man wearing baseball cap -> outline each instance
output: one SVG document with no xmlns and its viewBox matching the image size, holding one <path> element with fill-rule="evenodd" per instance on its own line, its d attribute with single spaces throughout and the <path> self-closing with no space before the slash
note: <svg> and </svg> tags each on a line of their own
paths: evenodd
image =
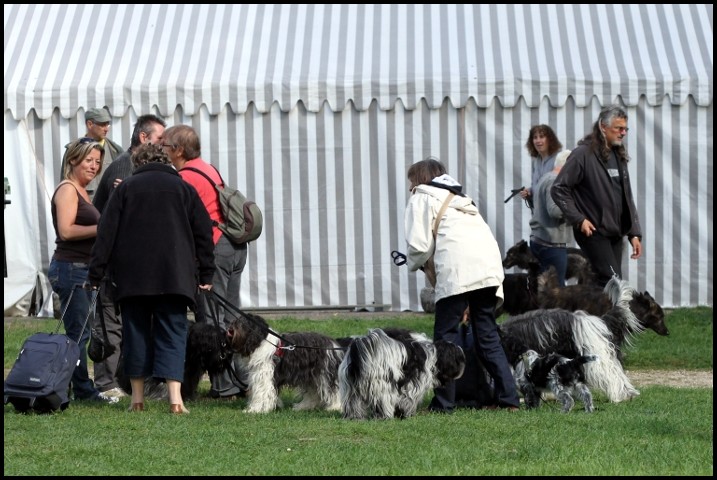
<svg viewBox="0 0 717 480">
<path fill-rule="evenodd" d="M 104 173 L 111 162 L 115 159 L 124 151 L 122 147 L 108 138 L 107 137 L 110 127 L 111 117 L 108 111 L 103 108 L 90 108 L 85 113 L 85 121 L 87 132 L 83 137 L 90 138 L 100 143 L 103 147 L 105 152 L 103 160 L 102 170 Z M 86 188 L 91 198 L 93 197 L 99 183 L 101 177 L 96 177 L 90 182 Z M 62 168 L 61 172 L 65 172 L 65 162 L 66 150 L 62 160 Z"/>
</svg>

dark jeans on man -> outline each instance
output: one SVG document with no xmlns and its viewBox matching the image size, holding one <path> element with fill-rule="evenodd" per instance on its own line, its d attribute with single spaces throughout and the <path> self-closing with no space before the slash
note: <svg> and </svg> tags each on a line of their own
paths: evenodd
<svg viewBox="0 0 717 480">
<path fill-rule="evenodd" d="M 585 236 L 579 229 L 573 228 L 574 236 L 576 241 L 588 259 L 596 275 L 595 283 L 604 287 L 615 274 L 622 279 L 621 267 L 624 244 L 624 237 L 606 237 L 596 232 L 589 237 Z"/>
</svg>

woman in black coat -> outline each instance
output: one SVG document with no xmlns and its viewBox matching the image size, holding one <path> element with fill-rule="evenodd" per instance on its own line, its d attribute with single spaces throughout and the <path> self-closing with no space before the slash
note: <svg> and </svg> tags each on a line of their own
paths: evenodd
<svg viewBox="0 0 717 480">
<path fill-rule="evenodd" d="M 197 286 L 209 291 L 214 270 L 213 245 L 210 219 L 195 189 L 180 178 L 160 145 L 144 144 L 134 150 L 132 160 L 136 168 L 132 176 L 120 183 L 109 199 L 100 220 L 96 242 L 92 250 L 89 272 L 89 280 L 94 289 L 99 286 L 106 270 L 110 271 L 123 317 L 123 342 L 124 372 L 132 380 L 132 411 L 144 410 L 144 379 L 148 376 L 166 379 L 171 413 L 189 413 L 182 401 L 180 390 L 184 372 L 184 362 L 188 324 L 187 308 L 193 305 Z"/>
</svg>

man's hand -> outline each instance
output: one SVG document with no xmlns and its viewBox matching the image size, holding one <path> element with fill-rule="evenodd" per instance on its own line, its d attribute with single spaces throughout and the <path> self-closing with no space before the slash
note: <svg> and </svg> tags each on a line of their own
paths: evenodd
<svg viewBox="0 0 717 480">
<path fill-rule="evenodd" d="M 581 224 L 580 229 L 583 234 L 587 237 L 590 237 L 596 229 L 594 225 L 587 219 L 584 219 Z"/>
<path fill-rule="evenodd" d="M 630 242 L 632 246 L 632 253 L 631 258 L 633 259 L 637 259 L 641 257 L 642 253 L 642 247 L 641 242 L 639 237 L 633 237 L 630 241 Z"/>
</svg>

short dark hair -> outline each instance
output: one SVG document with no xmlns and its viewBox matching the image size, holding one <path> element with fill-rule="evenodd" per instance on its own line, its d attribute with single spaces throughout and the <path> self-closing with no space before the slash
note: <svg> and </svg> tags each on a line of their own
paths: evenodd
<svg viewBox="0 0 717 480">
<path fill-rule="evenodd" d="M 153 133 L 155 123 L 166 127 L 166 123 L 161 117 L 151 114 L 139 116 L 135 124 L 131 139 L 131 149 L 141 144 L 140 138 L 140 134 L 144 133 L 149 136 Z"/>
</svg>

